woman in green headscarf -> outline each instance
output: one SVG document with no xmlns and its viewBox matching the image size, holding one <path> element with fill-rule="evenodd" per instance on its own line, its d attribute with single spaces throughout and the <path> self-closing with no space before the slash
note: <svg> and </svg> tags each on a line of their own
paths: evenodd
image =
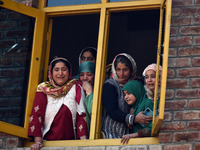
<svg viewBox="0 0 200 150">
<path fill-rule="evenodd" d="M 135 116 L 141 112 L 145 111 L 148 107 L 151 110 L 153 110 L 153 105 L 154 105 L 152 101 L 146 97 L 146 92 L 141 82 L 137 81 L 136 79 L 125 84 L 122 90 L 123 90 L 125 97 L 125 101 L 130 105 L 131 105 L 134 110 L 133 112 Z M 121 141 L 124 145 L 125 142 L 127 144 L 130 138 L 141 137 L 146 137 L 151 136 L 152 125 L 152 121 L 146 125 L 141 124 L 137 123 L 134 123 L 132 127 L 132 134 L 128 134 L 123 136 Z M 135 101 L 132 100 L 135 98 Z"/>
<path fill-rule="evenodd" d="M 88 135 L 90 130 L 91 114 L 92 110 L 93 94 L 94 79 L 95 75 L 95 64 L 91 62 L 87 61 L 83 62 L 79 67 L 79 78 L 81 82 L 82 80 L 82 86 L 85 92 L 86 96 L 86 98 L 84 100 L 85 105 L 86 109 L 86 119 L 88 130 Z"/>
</svg>

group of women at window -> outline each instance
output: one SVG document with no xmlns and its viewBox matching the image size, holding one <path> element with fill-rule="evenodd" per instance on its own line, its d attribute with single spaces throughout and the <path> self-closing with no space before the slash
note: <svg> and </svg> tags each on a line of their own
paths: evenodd
<svg viewBox="0 0 200 150">
<path fill-rule="evenodd" d="M 79 58 L 79 74 L 72 77 L 72 67 L 69 61 L 64 58 L 56 58 L 52 60 L 49 66 L 48 75 L 49 80 L 38 85 L 30 119 L 28 135 L 34 139 L 34 144 L 31 145 L 31 150 L 37 150 L 43 147 L 42 140 L 68 140 L 79 139 L 83 140 L 89 138 L 90 125 L 92 109 L 93 93 L 94 79 L 95 75 L 96 49 L 92 47 L 87 47 L 81 51 Z M 136 74 L 137 68 L 135 60 L 128 54 L 124 53 L 119 53 L 114 59 L 111 65 L 111 69 L 107 69 L 110 71 L 104 84 L 102 96 L 103 113 L 102 116 L 102 138 L 122 138 L 121 142 L 124 144 L 128 142 L 130 138 L 138 137 L 151 136 L 152 120 L 152 116 L 144 113 L 145 109 L 153 110 L 153 105 L 156 75 L 156 64 L 151 64 L 145 69 L 143 73 L 145 84 L 144 86 L 141 81 L 137 79 Z M 159 74 L 161 74 L 162 69 L 159 65 Z M 157 106 L 159 103 L 159 99 L 158 97 Z"/>
</svg>

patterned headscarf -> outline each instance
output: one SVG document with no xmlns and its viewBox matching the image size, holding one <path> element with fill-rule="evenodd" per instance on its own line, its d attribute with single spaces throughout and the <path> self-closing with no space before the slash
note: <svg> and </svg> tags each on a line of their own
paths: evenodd
<svg viewBox="0 0 200 150">
<path fill-rule="evenodd" d="M 136 63 L 134 59 L 130 55 L 125 53 L 120 53 L 122 54 L 118 54 L 114 59 L 112 65 L 112 75 L 111 75 L 115 81 L 117 81 L 120 85 L 121 86 L 123 87 L 124 84 L 128 82 L 128 81 L 123 82 L 125 83 L 120 82 L 120 79 L 119 81 L 118 77 L 116 73 L 116 70 L 114 64 L 116 60 L 117 57 L 121 55 L 127 57 L 128 59 L 131 63 L 132 67 L 132 71 L 133 71 L 131 76 L 129 80 L 132 80 L 134 77 L 136 73 L 137 69 Z"/>
<path fill-rule="evenodd" d="M 59 57 L 60 58 L 56 58 L 52 60 L 49 66 L 48 75 L 49 81 L 44 82 L 38 85 L 37 90 L 37 92 L 42 92 L 52 97 L 61 97 L 67 94 L 68 92 L 71 88 L 77 81 L 78 80 L 70 80 L 72 77 L 72 68 L 70 63 L 67 59 Z M 67 83 L 62 86 L 58 86 L 53 79 L 52 72 L 51 73 L 52 67 L 52 63 L 57 60 L 62 60 L 69 64 L 70 68 L 68 68 L 69 72 L 69 77 Z"/>
</svg>

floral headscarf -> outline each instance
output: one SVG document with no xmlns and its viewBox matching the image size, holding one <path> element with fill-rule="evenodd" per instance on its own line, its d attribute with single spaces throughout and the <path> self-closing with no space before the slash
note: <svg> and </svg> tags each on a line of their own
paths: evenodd
<svg viewBox="0 0 200 150">
<path fill-rule="evenodd" d="M 117 57 L 121 55 L 122 55 L 128 58 L 131 63 L 133 72 L 132 71 L 132 75 L 129 80 L 132 80 L 134 77 L 136 73 L 137 69 L 136 63 L 134 59 L 129 54 L 123 53 L 121 53 L 117 55 L 114 59 L 112 65 L 112 75 L 111 75 L 115 81 L 117 81 L 120 85 L 121 86 L 123 87 L 124 84 L 128 82 L 128 81 L 123 82 L 125 83 L 120 82 L 120 79 L 119 81 L 118 77 L 116 73 L 116 70 L 114 64 L 116 60 Z"/>
<path fill-rule="evenodd" d="M 72 68 L 70 63 L 67 59 L 59 57 L 60 58 L 56 58 L 52 60 L 49 66 L 48 75 L 49 81 L 44 82 L 38 85 L 37 90 L 37 92 L 42 92 L 52 97 L 61 97 L 67 94 L 68 92 L 71 88 L 77 81 L 78 80 L 70 80 L 72 77 Z M 52 63 L 57 60 L 62 60 L 68 63 L 70 67 L 71 68 L 67 68 L 70 69 L 69 72 L 69 77 L 67 83 L 62 86 L 58 86 L 53 79 L 52 72 L 51 73 L 52 67 Z"/>
</svg>

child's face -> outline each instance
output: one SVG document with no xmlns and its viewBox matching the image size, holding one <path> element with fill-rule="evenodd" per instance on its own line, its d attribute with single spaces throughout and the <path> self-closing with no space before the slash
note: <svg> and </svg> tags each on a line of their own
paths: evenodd
<svg viewBox="0 0 200 150">
<path fill-rule="evenodd" d="M 124 95 L 124 98 L 128 105 L 131 105 L 135 103 L 136 101 L 136 100 L 135 96 L 127 91 L 123 91 Z"/>
</svg>

